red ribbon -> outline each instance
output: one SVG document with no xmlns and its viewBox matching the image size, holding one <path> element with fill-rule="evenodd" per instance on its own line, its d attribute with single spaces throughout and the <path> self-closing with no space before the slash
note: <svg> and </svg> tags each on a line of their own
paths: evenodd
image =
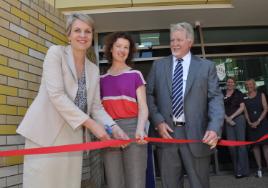
<svg viewBox="0 0 268 188">
<path fill-rule="evenodd" d="M 110 147 L 114 147 L 122 145 L 131 143 L 136 141 L 136 139 L 131 139 L 127 140 L 114 140 L 100 141 L 92 142 L 77 144 L 64 145 L 47 147 L 33 148 L 24 149 L 16 150 L 0 151 L 0 157 L 7 156 L 29 155 L 45 154 L 54 153 L 71 152 L 87 150 L 93 150 L 105 148 Z M 217 145 L 220 146 L 241 146 L 253 144 L 263 141 L 267 139 L 268 139 L 268 134 L 267 134 L 262 137 L 256 141 L 252 142 L 253 141 L 242 141 L 224 140 L 220 140 Z M 186 143 L 199 143 L 203 141 L 197 140 L 175 139 L 168 139 L 158 138 L 148 137 L 144 139 L 148 141 L 148 142 L 167 143 L 175 143 L 179 144 Z"/>
<path fill-rule="evenodd" d="M 220 140 L 217 145 L 222 146 L 238 146 L 249 145 L 253 144 L 258 143 L 260 142 L 268 139 L 268 134 L 265 135 L 256 141 L 241 141 L 225 140 Z"/>
</svg>

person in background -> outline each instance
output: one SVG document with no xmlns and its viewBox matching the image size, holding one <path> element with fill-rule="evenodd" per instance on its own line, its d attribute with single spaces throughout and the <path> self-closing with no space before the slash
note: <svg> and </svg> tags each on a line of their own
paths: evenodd
<svg viewBox="0 0 268 188">
<path fill-rule="evenodd" d="M 90 130 L 99 140 L 109 140 L 110 138 L 106 132 L 103 125 L 113 126 L 114 136 L 120 138 L 124 137 L 124 133 L 104 110 L 100 100 L 99 89 L 99 74 L 98 67 L 89 61 L 86 57 L 86 51 L 91 46 L 92 42 L 94 26 L 93 21 L 89 16 L 82 14 L 73 14 L 68 17 L 66 26 L 68 40 L 70 45 L 66 46 L 51 46 L 48 51 L 44 60 L 41 84 L 37 95 L 19 126 L 17 132 L 25 137 L 25 148 L 31 148 L 62 145 L 75 144 L 83 142 L 83 130 Z M 81 188 L 82 162 L 83 152 L 65 153 L 61 153 L 38 155 L 28 155 L 24 157 L 23 188 Z"/>
<path fill-rule="evenodd" d="M 267 103 L 265 95 L 263 93 L 257 92 L 256 88 L 256 84 L 254 79 L 250 79 L 245 82 L 245 86 L 247 90 L 247 93 L 245 98 L 244 99 L 246 108 L 245 109 L 245 115 L 248 125 L 248 139 L 251 141 L 256 141 L 263 136 L 267 134 L 268 134 L 268 121 L 266 117 L 268 106 L 267 108 Z M 253 145 L 253 152 L 258 168 L 256 175 L 256 177 L 257 177 L 261 178 L 263 173 L 261 155 L 261 148 L 263 151 L 264 156 L 266 163 L 266 167 L 268 167 L 268 140 L 264 140 L 266 141 L 263 141 Z"/>
<path fill-rule="evenodd" d="M 229 77 L 226 82 L 226 89 L 222 91 L 224 96 L 225 116 L 225 124 L 226 136 L 228 140 L 245 141 L 246 139 L 246 121 L 244 115 L 245 103 L 244 105 L 243 95 L 236 87 L 236 83 L 234 77 Z M 240 146 L 236 147 L 229 147 L 229 149 L 234 168 L 234 173 L 236 178 L 241 178 L 245 177 L 249 175 L 249 167 L 248 154 L 246 146 Z"/>
<path fill-rule="evenodd" d="M 163 144 L 158 146 L 159 165 L 160 169 L 162 185 L 163 188 L 174 188 L 183 187 L 183 165 L 187 173 L 191 188 L 209 188 L 209 169 L 211 149 L 215 147 L 221 134 L 221 131 L 224 119 L 224 112 L 223 97 L 219 88 L 218 79 L 215 66 L 213 62 L 198 57 L 191 54 L 190 50 L 194 42 L 194 32 L 192 26 L 188 23 L 183 22 L 172 25 L 170 29 L 170 46 L 172 55 L 155 61 L 153 64 L 147 79 L 147 97 L 150 117 L 153 125 L 158 132 L 160 137 L 167 139 L 175 138 L 176 139 L 186 139 L 203 140 L 203 143 L 185 144 Z"/>
<path fill-rule="evenodd" d="M 131 144 L 124 148 L 113 148 L 105 150 L 104 155 L 104 165 L 108 188 L 144 188 L 145 186 L 147 157 L 147 143 L 144 139 L 145 135 L 145 127 L 148 117 L 148 109 L 146 101 L 145 81 L 140 71 L 135 70 L 130 67 L 130 64 L 135 51 L 135 44 L 131 37 L 127 33 L 121 32 L 116 32 L 107 36 L 105 40 L 105 55 L 108 61 L 111 65 L 106 74 L 102 75 L 100 81 L 100 87 L 102 103 L 105 109 L 109 114 L 130 138 L 134 138 L 138 139 L 137 144 Z"/>
</svg>

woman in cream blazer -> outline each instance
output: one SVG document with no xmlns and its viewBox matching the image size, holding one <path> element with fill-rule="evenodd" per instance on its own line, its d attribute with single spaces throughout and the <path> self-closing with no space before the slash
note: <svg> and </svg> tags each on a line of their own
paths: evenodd
<svg viewBox="0 0 268 188">
<path fill-rule="evenodd" d="M 25 116 L 17 130 L 17 132 L 26 138 L 25 143 L 25 148 L 71 144 L 79 143 L 83 143 L 83 127 L 90 130 L 95 136 L 101 140 L 105 140 L 110 139 L 104 128 L 99 124 L 111 126 L 115 123 L 104 110 L 100 102 L 99 89 L 99 68 L 86 58 L 86 50 L 91 46 L 93 35 L 93 22 L 91 18 L 86 15 L 80 14 L 72 14 L 67 21 L 67 33 L 70 45 L 66 47 L 62 46 L 54 46 L 50 47 L 45 58 L 43 66 L 43 73 L 40 88 L 37 96 L 28 110 Z M 41 155 L 33 155 L 25 156 L 24 162 L 23 188 L 79 188 L 81 184 L 82 164 L 82 152 L 77 152 L 69 153 L 64 153 Z M 78 81 L 84 73 L 85 82 L 86 82 L 84 89 L 86 93 L 86 108 L 85 112 L 78 107 L 74 102 L 77 96 L 78 88 Z M 119 135 L 125 136 L 115 124 L 112 129 Z"/>
</svg>

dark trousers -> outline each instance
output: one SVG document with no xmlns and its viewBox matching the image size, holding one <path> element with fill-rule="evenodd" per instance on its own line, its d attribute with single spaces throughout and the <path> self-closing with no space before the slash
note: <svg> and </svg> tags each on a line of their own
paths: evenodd
<svg viewBox="0 0 268 188">
<path fill-rule="evenodd" d="M 240 146 L 238 147 L 229 147 L 229 149 L 233 164 L 234 168 L 234 171 L 235 175 L 249 175 L 249 167 L 248 154 L 246 146 Z M 239 115 L 239 116 L 233 119 L 233 120 L 236 124 L 233 126 L 232 126 L 227 123 L 225 123 L 226 131 L 226 135 L 228 140 L 245 141 L 246 128 L 246 124 L 245 120 L 244 115 Z"/>
<path fill-rule="evenodd" d="M 148 146 L 148 150 L 147 150 L 148 152 L 147 161 L 146 178 L 146 188 L 155 188 L 155 177 L 154 170 L 155 172 L 154 167 L 154 159 L 152 147 L 152 144 L 149 143 Z"/>
<path fill-rule="evenodd" d="M 210 156 L 202 157 L 197 157 L 193 156 L 192 152 L 191 152 L 188 144 L 166 144 L 159 147 L 158 151 L 159 163 L 162 184 L 162 188 L 184 188 L 184 177 L 183 166 L 185 170 L 188 177 L 191 188 L 209 188 L 209 172 Z M 176 127 L 174 131 L 176 139 L 186 139 L 185 127 Z"/>
</svg>

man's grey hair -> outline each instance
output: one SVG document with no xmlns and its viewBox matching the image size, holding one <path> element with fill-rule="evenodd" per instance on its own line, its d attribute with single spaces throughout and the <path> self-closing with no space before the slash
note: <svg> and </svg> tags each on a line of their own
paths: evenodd
<svg viewBox="0 0 268 188">
<path fill-rule="evenodd" d="M 170 29 L 170 33 L 172 33 L 178 31 L 186 31 L 186 37 L 192 41 L 194 42 L 194 31 L 192 25 L 186 22 L 180 22 L 182 23 L 171 24 Z"/>
<path fill-rule="evenodd" d="M 67 17 L 66 26 L 66 33 L 68 37 L 70 35 L 73 23 L 77 20 L 80 20 L 84 22 L 89 25 L 92 29 L 93 31 L 94 29 L 94 21 L 89 15 L 77 13 L 73 13 L 75 14 L 72 14 Z"/>
</svg>

